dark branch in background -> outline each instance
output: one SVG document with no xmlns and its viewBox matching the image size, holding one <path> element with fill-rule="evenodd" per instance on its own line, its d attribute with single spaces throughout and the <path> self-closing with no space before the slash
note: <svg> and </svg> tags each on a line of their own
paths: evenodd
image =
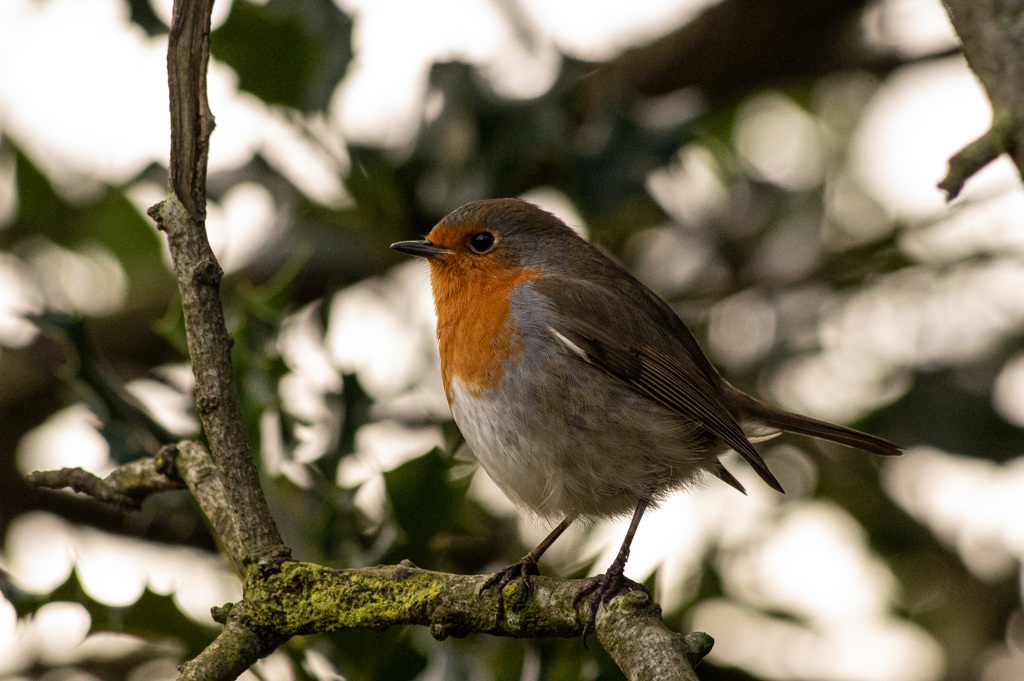
<svg viewBox="0 0 1024 681">
<path fill-rule="evenodd" d="M 180 291 L 190 356 L 196 384 L 196 404 L 210 448 L 239 539 L 238 549 L 245 551 L 239 564 L 275 562 L 289 556 L 262 493 L 237 398 L 231 359 L 232 341 L 227 331 L 219 295 L 222 271 L 210 247 L 205 230 L 205 198 L 209 137 L 214 125 L 206 95 L 206 73 L 209 56 L 210 13 L 213 1 L 175 2 L 168 46 L 168 71 L 172 141 L 169 171 L 171 196 L 148 211 L 166 234 Z"/>
<path fill-rule="evenodd" d="M 861 24 L 865 8 L 869 3 L 864 0 L 775 0 L 768 2 L 753 0 L 723 0 L 668 34 L 648 44 L 628 50 L 610 63 L 595 66 L 598 72 L 592 79 L 595 88 L 617 98 L 655 97 L 694 87 L 712 101 L 724 102 L 772 82 L 782 85 L 848 69 L 860 69 L 883 76 L 911 60 L 897 54 L 881 54 L 864 44 Z M 723 45 L 738 46 L 734 49 L 723 49 Z"/>
<path fill-rule="evenodd" d="M 986 91 L 993 108 L 993 121 L 989 131 L 952 158 L 947 176 L 938 186 L 946 192 L 948 201 L 954 199 L 968 178 L 1002 153 L 1009 153 L 1019 172 L 1024 176 L 1024 71 L 1024 0 L 944 0 L 945 6 L 961 42 L 965 58 Z"/>
</svg>

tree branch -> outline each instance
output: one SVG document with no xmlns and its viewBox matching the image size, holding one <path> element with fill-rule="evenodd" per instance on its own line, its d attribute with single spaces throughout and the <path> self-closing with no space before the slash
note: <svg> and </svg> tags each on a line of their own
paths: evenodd
<svg viewBox="0 0 1024 681">
<path fill-rule="evenodd" d="M 702 632 L 696 632 L 683 636 L 669 629 L 661 618 L 661 608 L 644 593 L 633 591 L 614 599 L 598 613 L 597 634 L 602 645 L 630 681 L 645 681 L 649 679 L 681 679 L 696 681 L 697 677 L 693 670 L 705 655 L 709 654 L 714 642 L 711 636 Z"/>
<path fill-rule="evenodd" d="M 226 493 L 209 452 L 198 442 L 185 441 L 163 447 L 156 457 L 139 460 L 118 467 L 103 479 L 81 468 L 66 468 L 58 470 L 31 472 L 25 480 L 34 487 L 55 489 L 68 488 L 124 510 L 138 510 L 145 499 L 152 494 L 188 488 L 198 502 L 204 514 L 211 524 L 215 534 L 240 574 L 244 574 L 245 558 L 248 554 L 244 538 L 239 532 Z"/>
<path fill-rule="evenodd" d="M 1004 111 L 996 111 L 993 116 L 993 123 L 987 132 L 955 154 L 949 161 L 947 175 L 937 186 L 947 194 L 947 202 L 956 198 L 969 178 L 1003 153 L 1010 151 L 1011 139 L 1015 123 L 1010 115 Z"/>
<path fill-rule="evenodd" d="M 181 665 L 178 681 L 230 681 L 237 678 L 259 659 L 273 651 L 287 639 L 265 632 L 261 635 L 239 621 L 245 615 L 245 606 L 241 603 L 231 607 L 231 613 L 217 639 L 193 659 Z"/>
<path fill-rule="evenodd" d="M 183 665 L 181 679 L 232 679 L 293 636 L 344 630 L 384 630 L 397 625 L 424 625 L 437 640 L 477 633 L 524 638 L 581 637 L 586 619 L 586 608 L 577 602 L 592 580 L 565 580 L 543 577 L 532 577 L 529 588 L 517 580 L 504 587 L 504 620 L 494 622 L 496 593 L 479 591 L 489 575 L 460 575 L 422 570 L 408 563 L 359 569 L 332 569 L 314 564 L 288 561 L 245 570 L 244 601 L 214 609 L 214 618 L 226 626 L 218 637 L 201 655 Z M 189 487 L 227 552 L 241 569 L 246 550 L 210 454 L 201 444 L 186 441 L 163 447 L 156 457 L 122 465 L 103 480 L 78 468 L 34 473 L 28 477 L 34 485 L 71 488 L 119 506 L 137 508 L 148 494 Z M 710 651 L 713 640 L 703 632 L 683 636 L 670 630 L 662 620 L 660 607 L 644 592 L 625 591 L 599 610 L 595 635 L 630 680 L 697 680 L 692 668 Z"/>
<path fill-rule="evenodd" d="M 938 186 L 947 192 L 947 201 L 956 197 L 966 180 L 982 167 L 1002 153 L 1009 153 L 1020 174 L 1024 176 L 1024 63 L 1024 33 L 1020 30 L 1024 17 L 1024 0 L 944 0 L 945 6 L 961 42 L 964 56 L 986 91 L 993 107 L 993 121 L 990 131 L 951 158 L 948 175 Z"/>
<path fill-rule="evenodd" d="M 66 468 L 58 470 L 32 472 L 25 479 L 33 487 L 54 489 L 69 488 L 125 510 L 136 510 L 140 508 L 143 500 L 154 493 L 185 488 L 185 483 L 173 471 L 169 472 L 159 464 L 157 459 L 151 458 L 137 461 L 118 467 L 105 478 L 101 478 L 81 468 Z"/>
<path fill-rule="evenodd" d="M 186 441 L 163 448 L 160 453 L 166 456 L 173 457 L 175 469 L 199 504 L 204 514 L 211 524 L 216 536 L 221 543 L 223 549 L 231 559 L 240 574 L 244 574 L 245 559 L 250 553 L 245 543 L 247 538 L 240 532 L 236 519 L 238 515 L 230 505 L 225 490 L 210 454 L 206 448 L 195 442 Z"/>
<path fill-rule="evenodd" d="M 148 211 L 166 234 L 181 295 L 187 340 L 196 386 L 196 403 L 226 500 L 225 512 L 234 515 L 232 525 L 242 557 L 235 565 L 261 564 L 280 560 L 290 555 L 281 538 L 262 492 L 237 398 L 231 359 L 232 341 L 226 329 L 219 293 L 222 271 L 210 247 L 205 230 L 205 206 L 207 155 L 213 123 L 206 96 L 206 72 L 209 56 L 210 13 L 213 0 L 198 0 L 191 2 L 175 2 L 168 46 L 168 72 L 171 120 L 170 197 Z"/>
<path fill-rule="evenodd" d="M 748 0 L 723 0 L 709 6 L 698 15 L 669 33 L 646 44 L 630 48 L 611 61 L 592 65 L 599 75 L 585 80 L 585 87 L 596 89 L 601 96 L 630 99 L 661 96 L 687 88 L 696 88 L 712 102 L 726 103 L 753 89 L 763 88 L 766 83 L 790 83 L 845 70 L 865 70 L 878 75 L 884 75 L 909 62 L 947 55 L 948 51 L 916 57 L 906 57 L 894 53 L 880 54 L 865 43 L 861 23 L 863 12 L 871 3 L 864 0 L 774 0 L 770 2 L 752 2 Z"/>
<path fill-rule="evenodd" d="M 289 636 L 353 629 L 384 630 L 395 625 L 425 625 L 438 640 L 478 633 L 522 638 L 549 637 L 581 637 L 587 617 L 586 603 L 577 604 L 592 579 L 574 580 L 532 577 L 529 588 L 519 581 L 510 582 L 504 589 L 505 615 L 501 623 L 493 620 L 497 594 L 479 591 L 489 575 L 459 575 L 422 570 L 409 564 L 358 569 L 338 570 L 307 563 L 287 562 L 275 574 L 265 575 L 247 584 L 246 613 L 240 618 L 253 631 L 270 631 Z M 644 591 L 627 591 L 616 597 L 599 612 L 596 625 L 597 638 L 629 678 L 648 681 L 678 679 L 697 680 L 691 668 L 711 649 L 712 639 L 705 634 L 683 636 L 668 629 L 661 618 L 661 610 Z"/>
</svg>

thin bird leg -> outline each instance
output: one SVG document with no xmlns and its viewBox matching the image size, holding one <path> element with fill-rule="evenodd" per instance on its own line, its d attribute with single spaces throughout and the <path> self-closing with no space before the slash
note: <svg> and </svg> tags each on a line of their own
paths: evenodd
<svg viewBox="0 0 1024 681">
<path fill-rule="evenodd" d="M 587 634 L 594 631 L 595 627 L 598 608 L 603 604 L 608 602 L 624 586 L 633 589 L 646 589 L 642 586 L 624 577 L 624 567 L 629 556 L 631 543 L 636 532 L 641 519 L 649 503 L 649 499 L 641 498 L 638 503 L 619 551 L 616 557 L 604 574 L 598 577 L 578 594 L 574 602 L 578 603 L 586 594 L 591 593 L 588 601 L 589 611 L 588 618 L 583 631 L 584 646 Z"/>
<path fill-rule="evenodd" d="M 532 550 L 517 562 L 491 575 L 482 586 L 479 593 L 492 587 L 497 587 L 498 597 L 495 609 L 495 625 L 499 624 L 504 615 L 504 607 L 503 590 L 506 585 L 518 577 L 523 577 L 524 585 L 529 586 L 528 577 L 539 574 L 537 562 L 548 549 L 570 525 L 575 517 L 568 517 L 557 526 Z"/>
</svg>

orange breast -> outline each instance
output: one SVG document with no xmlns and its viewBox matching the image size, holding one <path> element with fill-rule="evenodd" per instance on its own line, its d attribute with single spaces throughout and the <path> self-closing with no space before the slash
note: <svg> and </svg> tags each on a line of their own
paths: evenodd
<svg viewBox="0 0 1024 681">
<path fill-rule="evenodd" d="M 431 262 L 431 281 L 438 318 L 437 331 L 442 372 L 447 397 L 452 400 L 451 384 L 458 377 L 472 394 L 495 388 L 501 380 L 506 360 L 517 362 L 525 348 L 514 320 L 510 315 L 510 296 L 515 286 L 542 276 L 541 270 L 503 267 L 492 261 L 483 259 L 469 266 L 457 267 L 445 263 Z"/>
</svg>

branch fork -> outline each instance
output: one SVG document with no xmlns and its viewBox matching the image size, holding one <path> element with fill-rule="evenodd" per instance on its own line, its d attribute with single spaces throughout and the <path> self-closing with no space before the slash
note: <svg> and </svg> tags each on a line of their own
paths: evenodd
<svg viewBox="0 0 1024 681">
<path fill-rule="evenodd" d="M 168 48 L 171 131 L 169 197 L 147 211 L 167 237 L 181 296 L 189 352 L 195 377 L 196 402 L 209 448 L 190 440 L 163 448 L 156 457 L 128 464 L 102 479 L 79 469 L 32 473 L 28 481 L 39 487 L 70 487 L 122 508 L 136 509 L 149 494 L 188 487 L 243 581 L 243 601 L 214 609 L 214 617 L 224 625 L 220 635 L 200 655 L 182 665 L 180 679 L 231 680 L 295 635 L 350 629 L 383 630 L 395 625 L 422 624 L 438 639 L 478 632 L 514 637 L 581 636 L 587 619 L 574 605 L 592 580 L 560 580 L 535 576 L 529 590 L 520 582 L 507 583 L 503 593 L 507 607 L 503 619 L 494 621 L 496 595 L 478 596 L 486 576 L 467 576 L 427 571 L 406 564 L 343 571 L 291 560 L 264 498 L 238 402 L 231 361 L 232 341 L 226 327 L 218 289 L 223 274 L 205 233 L 207 156 L 214 120 L 207 103 L 206 84 L 212 0 L 177 1 L 174 5 Z M 711 640 L 705 633 L 684 637 L 666 628 L 659 607 L 644 593 L 624 593 L 610 600 L 597 616 L 596 635 L 630 680 L 697 679 L 691 668 L 710 650 Z"/>
</svg>

